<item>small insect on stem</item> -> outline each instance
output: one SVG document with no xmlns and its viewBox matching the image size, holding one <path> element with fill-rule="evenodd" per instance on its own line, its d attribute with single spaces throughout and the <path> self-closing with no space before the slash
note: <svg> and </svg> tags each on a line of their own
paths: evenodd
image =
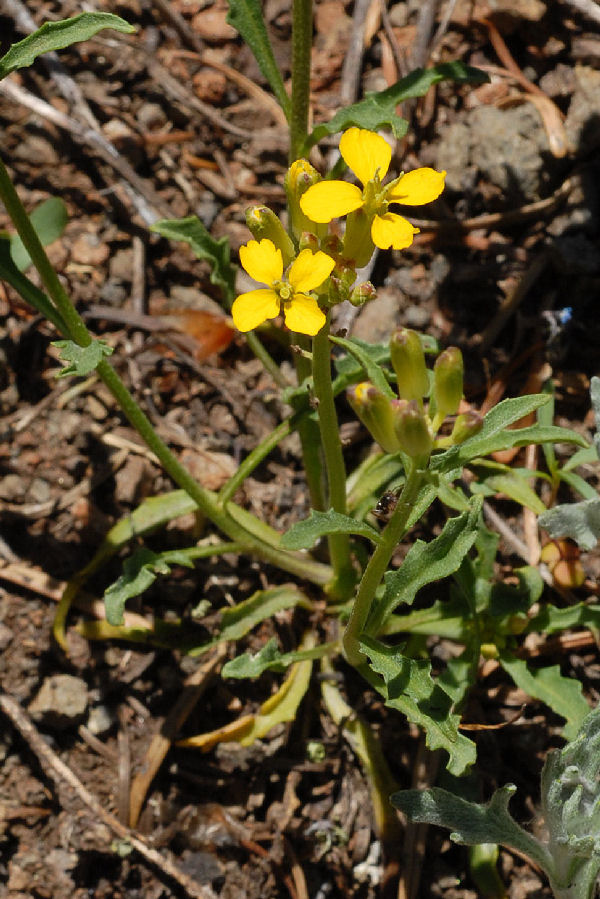
<svg viewBox="0 0 600 899">
<path fill-rule="evenodd" d="M 388 490 L 382 495 L 372 513 L 377 519 L 383 522 L 387 522 L 389 518 L 394 511 L 397 505 L 401 490 L 400 488 L 393 490 Z"/>
</svg>

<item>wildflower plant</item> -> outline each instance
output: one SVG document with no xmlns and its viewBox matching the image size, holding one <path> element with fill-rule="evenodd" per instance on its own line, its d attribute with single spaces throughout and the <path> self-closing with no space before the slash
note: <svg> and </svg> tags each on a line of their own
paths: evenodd
<svg viewBox="0 0 600 899">
<path fill-rule="evenodd" d="M 156 222 L 153 232 L 188 244 L 197 257 L 211 262 L 213 279 L 234 322 L 281 389 L 290 414 L 241 463 L 238 470 L 218 493 L 202 488 L 165 444 L 109 363 L 110 347 L 92 336 L 67 295 L 42 248 L 44 235 L 24 210 L 4 165 L 0 162 L 0 197 L 43 284 L 40 290 L 19 270 L 13 258 L 14 235 L 0 238 L 0 276 L 52 322 L 62 337 L 63 374 L 83 376 L 95 371 L 179 489 L 149 500 L 112 528 L 92 562 L 72 579 L 60 604 L 53 629 L 57 641 L 66 650 L 65 623 L 72 600 L 91 575 L 124 547 L 186 512 L 199 511 L 213 530 L 208 541 L 161 553 L 142 546 L 127 559 L 121 577 L 106 590 L 106 621 L 80 623 L 79 631 L 91 639 L 121 639 L 177 648 L 198 657 L 219 644 L 239 641 L 256 625 L 282 611 L 296 609 L 298 621 L 312 619 L 296 648 L 286 652 L 271 640 L 255 655 L 240 653 L 223 668 L 225 678 L 257 677 L 267 669 L 282 673 L 282 685 L 255 714 L 185 742 L 204 750 L 224 739 L 248 744 L 296 715 L 316 662 L 324 674 L 322 700 L 348 738 L 370 782 L 379 833 L 388 839 L 396 824 L 386 799 L 395 783 L 371 729 L 351 710 L 331 674 L 353 667 L 387 704 L 423 729 L 430 749 L 445 749 L 448 771 L 460 776 L 475 763 L 476 745 L 460 731 L 460 716 L 482 654 L 494 657 L 519 687 L 548 704 L 565 719 L 565 737 L 574 736 L 588 709 L 578 682 L 564 678 L 557 667 L 531 669 L 518 653 L 519 641 L 530 632 L 599 621 L 600 607 L 581 604 L 567 612 L 538 605 L 543 585 L 537 569 L 525 565 L 510 584 L 493 580 L 497 537 L 483 525 L 482 498 L 500 491 L 539 514 L 546 508 L 529 484 L 531 476 L 488 461 L 493 452 L 538 443 L 550 448 L 557 442 L 588 448 L 580 435 L 553 425 L 544 411 L 552 402 L 549 393 L 504 400 L 484 416 L 463 406 L 463 359 L 457 347 L 441 350 L 429 337 L 399 328 L 386 344 L 375 345 L 335 334 L 331 313 L 342 302 L 376 302 L 376 288 L 357 277 L 376 249 L 406 249 L 419 229 L 390 207 L 432 203 L 443 190 L 445 173 L 422 167 L 387 180 L 393 156 L 390 141 L 377 132 L 387 127 L 394 139 L 404 135 L 407 123 L 395 113 L 400 101 L 423 94 L 439 80 L 480 81 L 487 77 L 459 62 L 414 72 L 390 88 L 348 107 L 307 133 L 311 17 L 309 0 L 295 0 L 291 98 L 276 65 L 258 2 L 231 0 L 230 20 L 248 42 L 287 117 L 290 129 L 290 163 L 286 178 L 288 228 L 268 206 L 254 206 L 246 216 L 251 239 L 239 250 L 242 267 L 260 287 L 237 295 L 228 245 L 213 238 L 196 217 Z M 261 590 L 222 612 L 220 625 L 208 641 L 189 634 L 182 622 L 156 619 L 144 629 L 124 624 L 125 604 L 175 565 L 192 567 L 196 560 L 232 552 L 245 554 L 290 575 L 291 583 Z M 312 512 L 283 535 L 235 502 L 237 490 L 284 438 L 298 431 Z M 103 26 L 131 30 L 124 21 L 108 14 L 85 15 L 50 25 L 11 48 L 0 61 L 0 76 L 32 62 L 37 55 L 88 37 Z M 340 434 L 340 415 L 355 414 L 380 448 L 349 472 Z M 321 138 L 338 133 L 342 161 L 362 186 L 317 172 L 306 156 Z M 279 316 L 296 368 L 297 384 L 287 384 L 256 329 L 272 329 Z M 396 549 L 434 505 L 446 522 L 435 539 L 413 541 L 400 568 L 392 565 Z M 454 641 L 460 649 L 443 671 L 433 674 L 426 640 L 432 635 Z M 422 587 L 448 581 L 431 605 L 412 608 Z M 386 520 L 379 523 L 372 513 L 388 490 L 395 495 Z M 527 416 L 539 412 L 535 425 L 517 426 Z"/>
</svg>

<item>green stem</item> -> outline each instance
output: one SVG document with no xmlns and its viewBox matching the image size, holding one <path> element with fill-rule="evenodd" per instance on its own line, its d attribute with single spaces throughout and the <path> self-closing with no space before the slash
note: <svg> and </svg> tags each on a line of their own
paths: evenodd
<svg viewBox="0 0 600 899">
<path fill-rule="evenodd" d="M 296 417 L 292 416 L 283 421 L 268 437 L 255 447 L 241 463 L 235 473 L 225 484 L 218 494 L 220 504 L 224 506 L 229 502 L 239 488 L 255 469 L 278 444 L 283 439 L 290 434 L 296 425 Z"/>
<path fill-rule="evenodd" d="M 329 505 L 334 511 L 345 515 L 347 511 L 346 496 L 346 474 L 331 378 L 331 365 L 329 335 L 330 315 L 328 314 L 326 323 L 313 340 L 313 380 L 315 396 L 318 402 L 319 427 L 327 474 L 329 493 Z M 351 558 L 349 536 L 345 534 L 331 534 L 328 538 L 331 562 L 334 570 L 334 581 L 329 591 L 332 596 L 337 599 L 349 598 L 355 582 L 354 571 Z"/>
<path fill-rule="evenodd" d="M 292 43 L 292 89 L 290 131 L 290 163 L 298 158 L 308 133 L 308 115 L 310 99 L 310 80 L 313 19 L 312 0 L 293 0 Z"/>
<path fill-rule="evenodd" d="M 381 542 L 374 551 L 364 572 L 342 640 L 343 650 L 348 661 L 357 668 L 365 662 L 365 657 L 360 648 L 359 642 L 367 621 L 377 589 L 383 578 L 396 547 L 406 531 L 407 523 L 424 481 L 424 460 L 414 460 L 396 507 L 386 527 L 381 535 Z"/>
<path fill-rule="evenodd" d="M 151 423 L 109 363 L 103 360 L 97 366 L 98 375 L 116 399 L 127 418 L 159 460 L 174 482 L 184 489 L 205 516 L 232 540 L 239 541 L 251 552 L 283 570 L 322 585 L 327 584 L 331 572 L 328 566 L 319 564 L 303 554 L 291 554 L 279 549 L 279 534 L 242 509 L 237 510 L 244 523 L 235 520 L 236 507 L 232 503 L 227 510 L 220 504 L 216 495 L 204 489 L 179 462 L 156 433 Z M 0 159 L 0 196 L 42 280 L 50 298 L 64 323 L 70 338 L 81 347 L 89 346 L 93 338 L 62 286 L 21 202 L 4 165 Z"/>
<path fill-rule="evenodd" d="M 314 416 L 306 416 L 299 421 L 297 430 L 300 438 L 304 471 L 309 493 L 311 508 L 320 511 L 324 511 L 326 506 L 323 486 L 321 448 L 319 426 Z M 311 376 L 310 342 L 306 335 L 294 333 L 291 338 L 292 344 L 297 346 L 305 352 L 294 354 L 294 362 L 299 386 Z M 300 411 L 297 403 L 292 402 L 296 412 Z"/>
</svg>

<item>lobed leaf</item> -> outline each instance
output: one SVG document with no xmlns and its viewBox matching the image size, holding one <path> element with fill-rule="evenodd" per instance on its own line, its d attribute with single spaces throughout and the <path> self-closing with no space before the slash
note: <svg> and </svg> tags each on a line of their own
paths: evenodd
<svg viewBox="0 0 600 899">
<path fill-rule="evenodd" d="M 257 653 L 253 654 L 247 652 L 226 663 L 222 670 L 222 676 L 226 678 L 256 678 L 267 670 L 283 671 L 291 664 L 299 661 L 314 660 L 332 652 L 335 644 L 331 643 L 322 644 L 317 647 L 283 653 L 279 650 L 276 638 L 271 638 Z"/>
<path fill-rule="evenodd" d="M 53 341 L 52 345 L 61 350 L 60 356 L 61 360 L 67 363 L 56 377 L 65 377 L 71 375 L 85 377 L 95 371 L 99 363 L 106 357 L 113 353 L 113 349 L 104 340 L 94 339 L 89 345 L 84 347 L 70 340 Z"/>
<path fill-rule="evenodd" d="M 459 732 L 460 717 L 452 711 L 453 703 L 451 697 L 432 679 L 430 661 L 412 659 L 403 655 L 399 648 L 387 646 L 366 636 L 361 643 L 361 650 L 369 657 L 372 670 L 383 677 L 383 681 L 374 684 L 385 699 L 385 704 L 402 712 L 407 718 L 425 731 L 427 746 L 432 750 L 440 748 L 446 750 L 449 756 L 448 771 L 459 777 L 476 761 L 476 745 Z"/>
<path fill-rule="evenodd" d="M 0 60 L 0 81 L 14 70 L 29 66 L 42 54 L 66 48 L 75 43 L 88 40 L 101 30 L 108 28 L 124 33 L 133 33 L 136 29 L 122 18 L 110 13 L 99 13 L 84 12 L 71 18 L 55 22 L 46 22 L 40 28 L 17 43 L 13 44 L 5 55 Z"/>
<path fill-rule="evenodd" d="M 157 554 L 143 546 L 124 562 L 122 575 L 105 591 L 104 598 L 107 620 L 111 625 L 118 626 L 122 624 L 125 605 L 127 600 L 142 593 L 149 588 L 159 574 L 168 574 L 174 564 L 192 568 L 193 562 L 185 551 L 175 550 Z"/>
</svg>

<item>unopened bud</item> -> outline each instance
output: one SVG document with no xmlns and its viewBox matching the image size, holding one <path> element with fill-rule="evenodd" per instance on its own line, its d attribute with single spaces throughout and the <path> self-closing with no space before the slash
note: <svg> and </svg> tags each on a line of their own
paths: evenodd
<svg viewBox="0 0 600 899">
<path fill-rule="evenodd" d="M 309 187 L 323 179 L 318 171 L 305 159 L 301 158 L 292 163 L 285 176 L 285 187 L 288 201 L 291 229 L 296 239 L 300 238 L 303 232 L 310 232 L 322 238 L 327 232 L 327 225 L 314 223 L 302 212 L 300 205 L 300 199 Z"/>
<path fill-rule="evenodd" d="M 394 401 L 395 430 L 401 449 L 412 458 L 416 458 L 430 455 L 433 445 L 433 436 L 429 420 L 418 403 L 414 400 L 409 401 L 402 399 Z"/>
<path fill-rule="evenodd" d="M 422 400 L 429 392 L 429 373 L 427 368 L 422 344 L 418 333 L 412 329 L 401 328 L 392 335 L 390 342 L 390 352 L 391 362 L 397 378 L 398 390 L 400 397 L 407 400 Z"/>
<path fill-rule="evenodd" d="M 347 398 L 354 412 L 374 438 L 387 453 L 394 453 L 400 448 L 394 426 L 395 415 L 393 409 L 394 402 L 369 382 L 362 382 L 350 388 L 347 392 Z"/>
<path fill-rule="evenodd" d="M 377 291 L 371 282 L 367 281 L 356 286 L 351 292 L 348 298 L 351 304 L 356 307 L 360 307 L 377 298 Z"/>
<path fill-rule="evenodd" d="M 318 252 L 320 248 L 320 243 L 316 235 L 307 231 L 303 231 L 299 239 L 299 252 L 305 249 L 310 249 L 312 253 Z"/>
<path fill-rule="evenodd" d="M 256 206 L 246 209 L 246 223 L 254 238 L 259 241 L 265 238 L 271 240 L 275 247 L 281 250 L 284 268 L 288 266 L 296 255 L 294 245 L 279 219 L 272 210 L 265 206 Z"/>
<path fill-rule="evenodd" d="M 456 445 L 462 443 L 467 439 L 478 433 L 482 428 L 484 419 L 480 413 L 474 410 L 470 410 L 456 417 L 450 439 L 451 445 Z"/>
<path fill-rule="evenodd" d="M 463 395 L 463 361 L 461 351 L 455 347 L 449 347 L 438 356 L 434 366 L 434 379 L 433 396 L 435 404 L 436 421 L 440 423 L 448 415 L 452 415 L 456 413 Z"/>
</svg>

